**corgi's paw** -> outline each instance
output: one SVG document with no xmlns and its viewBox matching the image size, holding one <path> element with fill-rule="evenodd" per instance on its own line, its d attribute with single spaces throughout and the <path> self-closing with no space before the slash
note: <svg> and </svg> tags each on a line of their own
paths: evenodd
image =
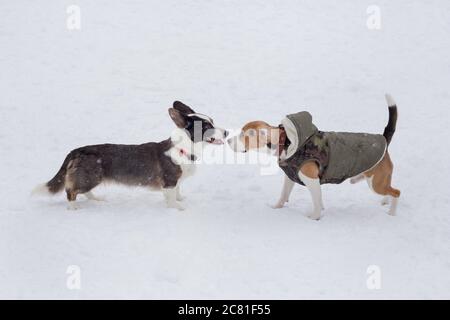
<svg viewBox="0 0 450 320">
<path fill-rule="evenodd" d="M 67 206 L 67 210 L 71 211 L 75 211 L 79 209 L 80 209 L 79 205 L 73 201 L 69 202 Z"/>
</svg>

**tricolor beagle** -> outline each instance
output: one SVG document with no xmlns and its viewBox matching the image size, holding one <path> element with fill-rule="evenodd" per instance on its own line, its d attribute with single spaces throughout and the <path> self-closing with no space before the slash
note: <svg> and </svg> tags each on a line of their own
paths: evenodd
<svg viewBox="0 0 450 320">
<path fill-rule="evenodd" d="M 382 205 L 391 202 L 389 215 L 395 215 L 400 191 L 391 186 L 393 166 L 387 148 L 395 132 L 397 117 L 397 107 L 391 95 L 386 95 L 389 112 L 389 120 L 382 135 L 372 135 L 364 133 L 347 133 L 325 132 L 320 131 L 313 125 L 311 116 L 306 112 L 302 112 L 289 116 L 278 126 L 273 126 L 263 121 L 253 121 L 244 125 L 240 134 L 228 140 L 230 147 L 236 152 L 246 152 L 250 150 L 277 149 L 278 163 L 286 174 L 283 188 L 280 198 L 273 208 L 282 208 L 288 200 L 295 182 L 305 185 L 312 196 L 313 210 L 309 217 L 313 219 L 320 219 L 321 212 L 324 208 L 322 200 L 321 183 L 340 183 L 349 177 L 352 184 L 365 179 L 370 187 L 375 193 L 383 196 Z"/>
</svg>

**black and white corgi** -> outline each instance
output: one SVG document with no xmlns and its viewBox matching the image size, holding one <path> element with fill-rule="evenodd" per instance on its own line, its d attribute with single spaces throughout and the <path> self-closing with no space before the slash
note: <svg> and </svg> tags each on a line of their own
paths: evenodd
<svg viewBox="0 0 450 320">
<path fill-rule="evenodd" d="M 226 130 L 215 127 L 212 119 L 205 115 L 197 113 L 188 106 L 178 101 L 174 101 L 173 108 L 169 108 L 169 114 L 177 127 L 168 139 L 160 142 L 151 142 L 137 145 L 106 144 L 85 146 L 71 151 L 67 156 L 57 174 L 50 181 L 34 190 L 55 194 L 65 189 L 69 203 L 68 209 L 77 209 L 75 202 L 78 194 L 84 194 L 88 199 L 101 200 L 94 196 L 91 190 L 103 182 L 111 181 L 127 185 L 148 187 L 152 189 L 162 190 L 168 207 L 183 210 L 183 206 L 178 202 L 182 200 L 180 193 L 180 182 L 195 172 L 195 161 L 200 157 L 204 144 L 223 144 L 223 140 L 229 134 Z"/>
</svg>

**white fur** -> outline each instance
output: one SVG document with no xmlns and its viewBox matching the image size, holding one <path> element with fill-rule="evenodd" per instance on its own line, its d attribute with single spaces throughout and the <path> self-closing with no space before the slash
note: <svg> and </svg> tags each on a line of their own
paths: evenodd
<svg viewBox="0 0 450 320">
<path fill-rule="evenodd" d="M 67 210 L 69 210 L 74 211 L 79 209 L 80 208 L 77 202 L 75 201 L 69 201 L 67 206 Z"/>
<path fill-rule="evenodd" d="M 231 149 L 236 152 L 245 152 L 246 150 L 245 145 L 244 145 L 238 135 L 227 140 L 228 143 Z"/>
<path fill-rule="evenodd" d="M 217 140 L 223 140 L 225 137 L 225 130 L 221 128 L 215 127 L 213 130 L 213 134 L 209 136 Z"/>
<path fill-rule="evenodd" d="M 385 98 L 389 107 L 397 105 L 396 104 L 396 103 L 392 96 L 390 94 L 386 93 L 385 96 Z"/>
<path fill-rule="evenodd" d="M 190 116 L 188 117 L 197 116 L 199 118 L 200 118 L 209 122 L 212 124 L 213 124 L 213 120 L 209 117 L 203 114 L 197 113 L 192 113 L 187 115 Z"/>
<path fill-rule="evenodd" d="M 185 178 L 194 174 L 196 169 L 196 164 L 189 157 L 184 154 L 180 154 L 180 150 L 184 150 L 186 152 L 199 158 L 201 154 L 203 146 L 202 147 L 203 142 L 196 143 L 194 144 L 187 134 L 185 130 L 179 129 L 175 129 L 171 136 L 171 139 L 174 146 L 165 153 L 171 158 L 173 162 L 181 166 L 182 171 L 182 175 L 180 180 L 184 180 Z"/>
<path fill-rule="evenodd" d="M 164 153 L 171 158 L 174 163 L 180 165 L 182 171 L 182 175 L 179 180 L 176 187 L 163 189 L 163 193 L 166 201 L 167 207 L 171 208 L 175 208 L 179 210 L 184 210 L 183 206 L 177 202 L 183 199 L 179 190 L 181 181 L 195 173 L 196 165 L 187 155 L 180 152 L 180 150 L 183 150 L 189 154 L 200 158 L 203 148 L 203 142 L 193 143 L 186 131 L 178 128 L 173 131 L 171 135 L 171 140 L 174 146 Z"/>
<path fill-rule="evenodd" d="M 398 198 L 394 197 L 390 197 L 391 199 L 391 205 L 388 213 L 390 213 L 388 214 L 394 216 L 396 215 L 396 211 L 398 202 Z"/>
<path fill-rule="evenodd" d="M 105 201 L 105 199 L 104 198 L 95 196 L 95 195 L 92 191 L 88 191 L 90 192 L 84 193 L 84 194 L 88 200 L 99 201 Z"/>
<path fill-rule="evenodd" d="M 31 195 L 33 196 L 40 195 L 51 195 L 46 184 L 47 183 L 44 183 L 37 186 L 31 191 Z"/>
<path fill-rule="evenodd" d="M 186 198 L 182 196 L 180 192 L 180 188 L 179 183 L 176 188 L 176 200 L 178 201 L 182 201 Z"/>
<path fill-rule="evenodd" d="M 372 191 L 377 194 L 373 187 L 373 177 L 375 176 L 370 176 L 372 177 L 365 177 L 366 179 L 366 181 L 371 191 Z"/>
<path fill-rule="evenodd" d="M 183 164 L 193 163 L 186 155 L 180 154 L 180 150 L 182 149 L 188 153 L 197 156 L 201 155 L 202 147 L 201 143 L 196 143 L 195 145 L 189 137 L 188 134 L 185 130 L 177 128 L 172 133 L 170 138 L 174 146 L 164 153 L 172 158 L 173 162 L 180 165 Z"/>
<path fill-rule="evenodd" d="M 365 179 L 365 176 L 362 174 L 360 174 L 356 176 L 351 178 L 350 181 L 351 184 L 354 184 L 359 182 Z"/>
<path fill-rule="evenodd" d="M 384 196 L 381 201 L 381 204 L 384 205 L 389 204 L 389 199 L 391 203 L 390 207 L 389 212 L 390 215 L 396 215 L 396 210 L 398 202 L 398 198 L 397 198 L 390 196 Z M 378 195 L 378 194 L 373 188 L 373 176 L 369 177 L 366 177 L 366 180 L 369 187 L 374 193 Z"/>
<path fill-rule="evenodd" d="M 165 199 L 169 208 L 176 208 L 180 210 L 185 209 L 176 201 L 180 201 L 184 199 L 180 193 L 180 183 L 186 178 L 193 175 L 196 170 L 196 163 L 192 161 L 189 155 L 193 155 L 198 159 L 202 157 L 203 148 L 206 143 L 204 141 L 193 143 L 185 129 L 176 128 L 172 133 L 170 138 L 174 146 L 168 150 L 165 154 L 171 158 L 174 163 L 175 163 L 181 166 L 182 174 L 175 188 L 171 188 L 163 189 Z M 221 140 L 225 138 L 225 130 L 220 128 L 215 128 L 212 137 Z M 212 120 L 207 116 L 199 114 L 190 114 L 204 118 L 212 123 Z M 184 153 L 188 153 L 188 156 Z M 183 150 L 183 152 L 179 151 Z"/>
<path fill-rule="evenodd" d="M 295 126 L 290 119 L 286 117 L 281 122 L 285 130 L 287 137 L 291 143 L 288 147 L 288 148 L 284 157 L 279 157 L 283 159 L 285 158 L 289 158 L 297 151 L 298 147 L 298 139 L 297 130 Z"/>
<path fill-rule="evenodd" d="M 287 175 L 286 176 L 285 174 L 283 187 L 281 195 L 278 201 L 273 207 L 274 208 L 281 208 L 283 207 L 285 203 L 289 201 L 289 197 L 291 193 L 294 186 L 295 182 L 290 179 Z"/>
<path fill-rule="evenodd" d="M 320 181 L 318 178 L 310 178 L 305 175 L 300 171 L 299 171 L 298 175 L 300 179 L 305 185 L 308 189 L 311 195 L 313 204 L 313 211 L 309 216 L 309 218 L 316 220 L 320 219 L 321 213 L 321 211 L 323 207 L 322 195 Z"/>
<path fill-rule="evenodd" d="M 177 201 L 177 189 L 176 187 L 174 188 L 169 188 L 163 189 L 164 199 L 165 197 L 166 203 L 168 208 L 174 208 L 180 210 L 184 210 L 184 207 L 180 204 Z"/>
</svg>

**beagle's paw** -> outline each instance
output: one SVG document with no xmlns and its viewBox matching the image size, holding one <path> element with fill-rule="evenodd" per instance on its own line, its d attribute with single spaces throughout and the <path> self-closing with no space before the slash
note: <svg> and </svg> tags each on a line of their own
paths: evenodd
<svg viewBox="0 0 450 320">
<path fill-rule="evenodd" d="M 175 203 L 167 204 L 167 208 L 171 208 L 176 209 L 180 211 L 186 210 L 185 209 L 185 207 L 184 207 L 180 204 L 176 202 Z"/>
<path fill-rule="evenodd" d="M 320 212 L 312 212 L 312 213 L 308 215 L 308 219 L 309 218 L 313 220 L 320 220 L 321 217 Z"/>
</svg>

